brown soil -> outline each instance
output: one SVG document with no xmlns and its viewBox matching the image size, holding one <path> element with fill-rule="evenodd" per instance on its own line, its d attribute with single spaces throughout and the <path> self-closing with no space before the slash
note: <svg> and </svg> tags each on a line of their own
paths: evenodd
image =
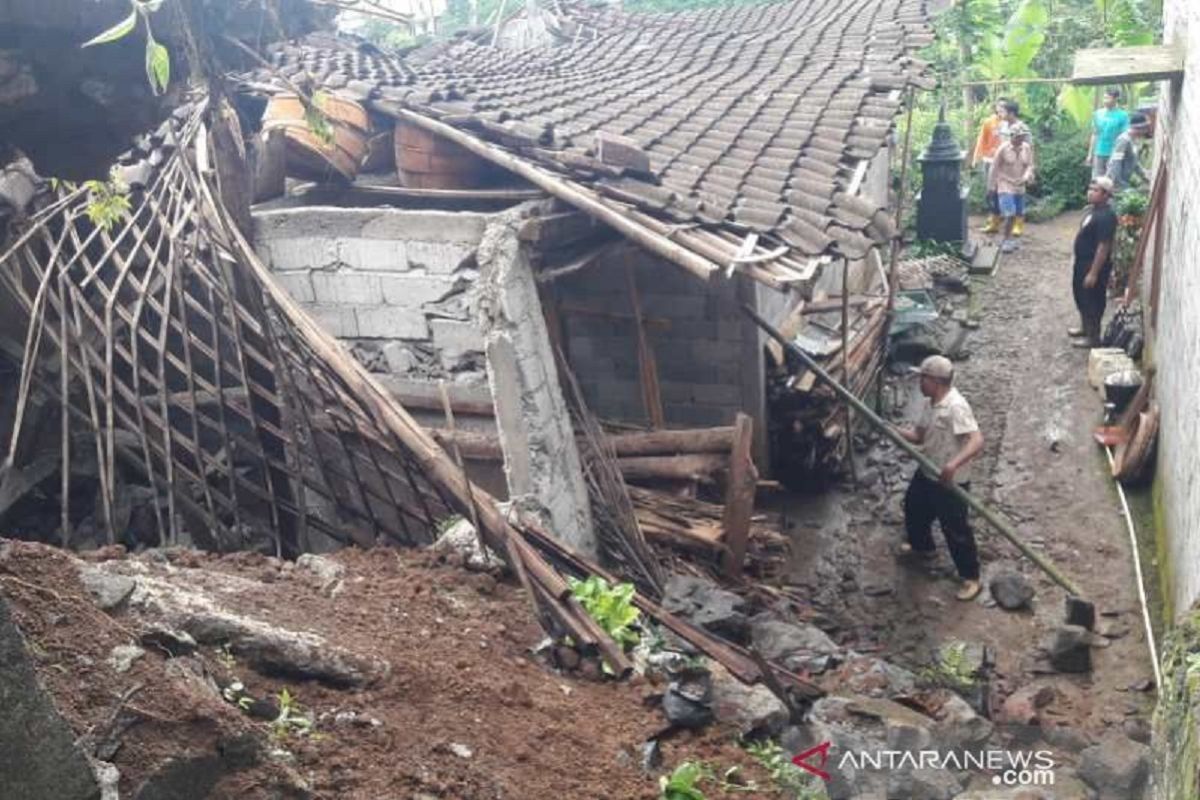
<svg viewBox="0 0 1200 800">
<path fill-rule="evenodd" d="M 350 800 L 411 797 L 464 798 L 657 798 L 657 776 L 641 772 L 638 747 L 666 725 L 653 699 L 660 690 L 645 682 L 599 682 L 557 673 L 530 653 L 543 636 L 519 587 L 439 561 L 434 555 L 391 550 L 347 551 L 332 557 L 347 567 L 343 587 L 331 598 L 315 576 L 288 563 L 250 553 L 216 556 L 180 551 L 138 558 L 155 575 L 169 569 L 223 573 L 237 578 L 222 598 L 235 610 L 289 629 L 313 632 L 355 653 L 378 656 L 391 664 L 390 676 L 368 690 L 352 691 L 262 676 L 211 647 L 202 648 L 198 659 L 167 657 L 150 651 L 121 676 L 106 663 L 113 646 L 131 643 L 147 621 L 134 611 L 100 612 L 80 584 L 69 555 L 45 546 L 8 541 L 0 551 L 0 587 L 36 659 L 40 675 L 77 734 L 104 728 L 131 687 L 141 687 L 124 705 L 122 716 L 133 719 L 113 760 L 122 773 L 122 793 L 136 786 L 155 766 L 176 755 L 226 749 L 246 735 L 292 754 L 280 763 L 241 771 L 222 780 L 213 793 L 214 798 L 280 797 L 280 785 L 306 784 L 315 796 Z M 179 681 L 188 670 L 225 682 L 236 674 L 254 697 L 270 699 L 285 687 L 317 720 L 317 736 L 271 739 L 267 727 L 221 699 L 216 689 L 202 680 Z M 733 742 L 730 732 L 711 729 L 703 734 L 682 733 L 662 743 L 666 770 L 687 759 L 703 759 L 720 768 L 743 765 L 742 774 L 766 787 L 770 781 Z M 202 578 L 221 593 L 219 575 Z M 469 747 L 469 758 L 454 753 Z"/>
</svg>

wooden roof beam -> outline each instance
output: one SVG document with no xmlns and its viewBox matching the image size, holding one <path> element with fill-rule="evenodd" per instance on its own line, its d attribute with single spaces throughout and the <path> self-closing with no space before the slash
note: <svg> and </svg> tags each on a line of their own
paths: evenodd
<svg viewBox="0 0 1200 800">
<path fill-rule="evenodd" d="M 1186 52 L 1182 45 L 1165 45 L 1113 48 L 1084 49 L 1076 51 L 1071 82 L 1078 85 L 1106 85 L 1110 84 L 1158 81 L 1182 77 L 1184 73 Z"/>
</svg>

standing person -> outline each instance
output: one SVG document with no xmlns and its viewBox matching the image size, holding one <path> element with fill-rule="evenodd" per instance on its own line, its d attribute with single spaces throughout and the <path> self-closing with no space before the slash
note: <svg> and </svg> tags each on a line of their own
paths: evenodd
<svg viewBox="0 0 1200 800">
<path fill-rule="evenodd" d="M 999 147 L 992 168 L 992 184 L 998 195 L 998 203 L 1003 222 L 1003 235 L 1002 252 L 1013 252 L 1017 246 L 1014 236 L 1023 234 L 1026 186 L 1034 180 L 1034 164 L 1030 130 L 1024 123 L 1017 121 L 1008 126 L 1009 140 Z"/>
<path fill-rule="evenodd" d="M 1105 93 L 1103 107 L 1095 111 L 1092 120 L 1092 133 L 1089 146 L 1088 162 L 1092 168 L 1093 177 L 1103 176 L 1107 174 L 1108 162 L 1112 154 L 1116 140 L 1129 126 L 1129 114 L 1119 106 L 1121 96 L 1120 89 L 1108 88 Z"/>
<path fill-rule="evenodd" d="M 999 231 L 1000 217 L 997 194 L 990 188 L 990 173 L 996 151 L 1000 147 L 1014 113 L 1015 104 L 1005 98 L 999 98 L 995 104 L 993 114 L 982 123 L 972 157 L 971 168 L 981 168 L 986 192 L 986 201 L 989 213 L 988 221 L 981 230 L 984 233 L 995 233 Z"/>
<path fill-rule="evenodd" d="M 1106 175 L 1113 183 L 1115 192 L 1119 192 L 1128 187 L 1132 178 L 1136 175 L 1146 185 L 1151 181 L 1139 161 L 1139 143 L 1149 135 L 1150 124 L 1144 113 L 1136 112 L 1130 116 L 1130 127 L 1117 137 L 1107 167 Z"/>
<path fill-rule="evenodd" d="M 969 404 L 953 385 L 953 364 L 943 356 L 930 356 L 923 361 L 919 369 L 920 391 L 929 401 L 915 427 L 898 429 L 899 434 L 909 442 L 923 446 L 926 455 L 942 467 L 937 479 L 926 475 L 919 467 L 912 479 L 903 502 L 907 542 L 901 545 L 901 552 L 930 558 L 936 552 L 931 530 L 934 520 L 938 521 L 962 584 L 956 596 L 966 602 L 980 593 L 980 567 L 975 539 L 968 521 L 967 503 L 948 487 L 956 483 L 966 490 L 970 485 L 969 464 L 983 450 L 984 440 Z"/>
<path fill-rule="evenodd" d="M 1106 304 L 1108 284 L 1112 268 L 1111 258 L 1117 223 L 1116 216 L 1110 205 L 1114 185 L 1107 176 L 1092 178 L 1088 188 L 1087 197 L 1089 203 L 1075 238 L 1073 252 L 1074 257 L 1072 285 L 1074 300 L 1081 319 L 1080 327 L 1068 329 L 1069 335 L 1084 338 L 1071 344 L 1076 347 L 1090 348 L 1099 346 L 1102 319 Z"/>
</svg>

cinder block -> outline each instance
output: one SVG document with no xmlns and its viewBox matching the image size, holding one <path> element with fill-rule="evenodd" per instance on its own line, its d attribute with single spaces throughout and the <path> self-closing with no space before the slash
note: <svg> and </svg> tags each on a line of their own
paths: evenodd
<svg viewBox="0 0 1200 800">
<path fill-rule="evenodd" d="M 361 227 L 361 235 L 366 238 L 401 239 L 409 241 L 452 242 L 478 243 L 491 215 L 471 212 L 420 211 L 390 209 L 383 213 L 377 213 Z"/>
<path fill-rule="evenodd" d="M 435 348 L 458 354 L 483 351 L 483 338 L 477 326 L 472 323 L 452 320 L 434 319 L 429 324 Z"/>
<path fill-rule="evenodd" d="M 356 238 L 346 238 L 337 242 L 337 260 L 357 270 L 370 271 L 392 271 L 405 272 L 409 270 L 407 255 L 408 244 L 401 240 L 391 240 Z"/>
<path fill-rule="evenodd" d="M 461 283 L 452 277 L 427 275 L 388 274 L 376 276 L 381 286 L 381 300 L 387 304 L 405 308 L 419 308 L 427 304 L 436 303 L 463 289 Z"/>
<path fill-rule="evenodd" d="M 357 317 L 353 307 L 340 305 L 333 305 L 313 303 L 307 305 L 306 309 L 315 320 L 328 332 L 337 338 L 352 338 L 360 335 Z"/>
<path fill-rule="evenodd" d="M 426 271 L 435 274 L 448 274 L 454 272 L 471 260 L 475 254 L 476 244 L 472 242 L 417 241 L 408 241 L 407 248 L 407 256 L 410 269 Z"/>
<path fill-rule="evenodd" d="M 273 277 L 292 298 L 301 303 L 309 303 L 316 302 L 310 277 L 307 271 L 274 273 Z"/>
<path fill-rule="evenodd" d="M 672 320 L 705 319 L 706 303 L 706 297 L 698 294 L 687 294 L 671 295 L 654 293 L 641 296 L 643 314 L 647 316 L 665 317 Z"/>
<path fill-rule="evenodd" d="M 418 340 L 428 339 L 430 334 L 427 321 L 423 313 L 418 310 L 405 309 L 393 306 L 376 306 L 374 307 L 360 307 L 356 311 L 358 321 L 359 335 L 366 338 L 380 338 Z"/>
<path fill-rule="evenodd" d="M 336 241 L 313 236 L 299 236 L 291 238 L 269 239 L 261 242 L 258 249 L 271 268 L 276 271 L 285 271 L 318 269 L 336 263 L 338 259 Z"/>
<path fill-rule="evenodd" d="M 315 300 L 320 303 L 364 306 L 382 305 L 384 299 L 379 279 L 376 275 L 358 273 L 350 270 L 340 270 L 335 272 L 326 272 L 320 271 L 312 273 L 310 277 Z"/>
</svg>

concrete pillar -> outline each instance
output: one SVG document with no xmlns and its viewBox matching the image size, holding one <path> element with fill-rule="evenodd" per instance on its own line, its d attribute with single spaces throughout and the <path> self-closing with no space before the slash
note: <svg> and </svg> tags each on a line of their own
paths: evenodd
<svg viewBox="0 0 1200 800">
<path fill-rule="evenodd" d="M 476 257 L 479 265 L 479 320 L 510 497 L 526 508 L 536 508 L 551 531 L 578 554 L 597 559 L 598 550 L 583 473 L 568 410 L 558 379 L 553 353 L 529 259 L 518 238 L 518 228 L 525 214 L 519 207 L 495 216 L 484 232 Z"/>
</svg>

